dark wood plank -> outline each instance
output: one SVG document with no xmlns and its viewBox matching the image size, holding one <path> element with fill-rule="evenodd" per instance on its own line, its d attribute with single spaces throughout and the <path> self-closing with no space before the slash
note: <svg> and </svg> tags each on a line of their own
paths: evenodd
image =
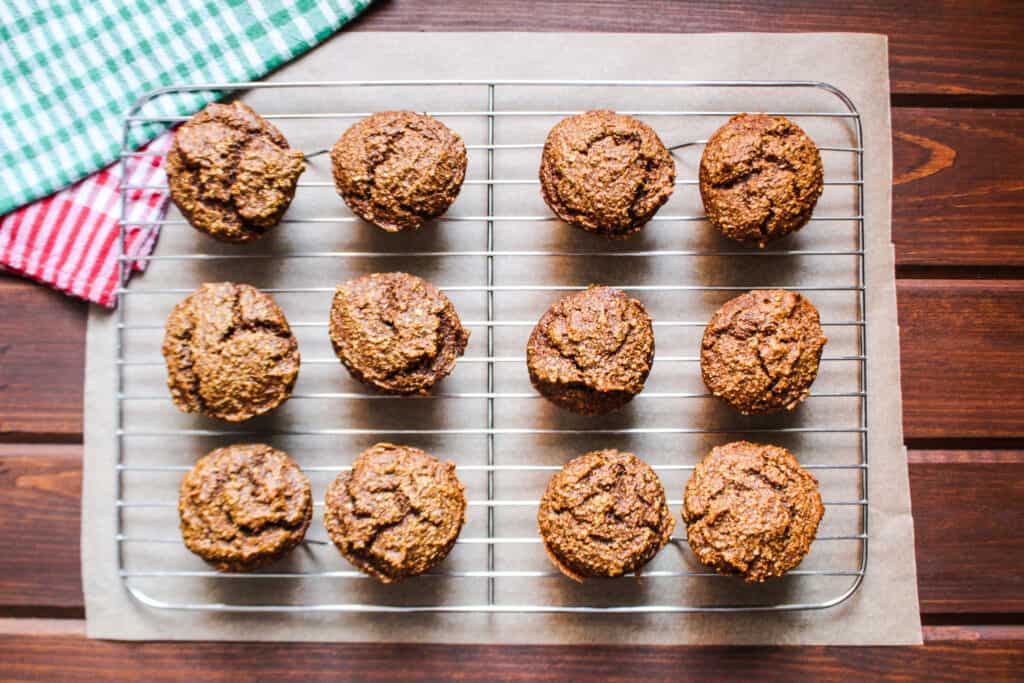
<svg viewBox="0 0 1024 683">
<path fill-rule="evenodd" d="M 669 0 L 635 0 L 629 3 L 594 0 L 508 2 L 504 0 L 455 0 L 432 4 L 428 10 L 414 0 L 390 0 L 376 3 L 350 29 L 384 31 L 498 31 L 703 32 L 748 31 L 786 32 L 835 31 L 879 33 L 889 35 L 892 88 L 895 93 L 985 94 L 1024 94 L 1019 62 L 1020 35 L 1024 34 L 1024 5 L 1015 2 L 966 0 L 938 3 L 926 0 L 875 2 L 859 0 L 837 4 L 798 0 L 768 0 L 676 2 Z"/>
<path fill-rule="evenodd" d="M 965 614 L 1024 613 L 1024 575 L 1019 564 L 1024 555 L 1024 537 L 1017 531 L 1024 526 L 1024 452 L 948 451 L 939 452 L 910 451 L 910 468 L 919 593 L 922 614 Z"/>
<path fill-rule="evenodd" d="M 20 445 L 0 444 L 0 582 L 0 614 L 21 614 L 23 608 L 33 607 L 38 615 L 59 614 L 61 610 L 79 610 L 82 606 L 79 549 L 79 527 L 82 466 L 80 445 Z"/>
<path fill-rule="evenodd" d="M 1007 280 L 942 280 L 904 279 L 897 282 L 901 339 L 901 358 L 905 439 L 910 440 L 948 438 L 1018 438 L 1024 435 L 1024 365 L 1021 354 L 1024 337 L 1024 282 Z"/>
<path fill-rule="evenodd" d="M 924 109 L 895 107 L 892 112 L 894 157 L 893 233 L 898 267 L 905 269 L 920 266 L 977 266 L 1024 267 L 1024 109 Z"/>
<path fill-rule="evenodd" d="M 8 274 L 0 274 L 0 441 L 49 440 L 80 440 L 82 428 L 82 400 L 84 369 L 86 304 L 39 285 Z"/>
<path fill-rule="evenodd" d="M 942 614 L 1024 613 L 1024 577 L 1012 559 L 1024 556 L 1024 539 L 1018 532 L 1024 525 L 1024 452 L 912 451 L 910 472 L 917 541 L 919 584 L 922 612 Z M 82 608 L 79 560 L 79 526 L 80 454 L 79 447 L 0 445 L 0 549 L 0 614 L 39 615 L 71 613 Z"/>
<path fill-rule="evenodd" d="M 455 671 L 460 682 L 511 680 L 527 682 L 592 680 L 619 681 L 678 681 L 682 671 L 688 680 L 742 681 L 909 681 L 1015 681 L 1024 665 L 1024 641 L 980 640 L 931 640 L 923 647 L 807 647 L 798 649 L 779 647 L 659 647 L 585 646 L 484 646 L 284 643 L 131 643 L 89 640 L 77 635 L 12 635 L 0 638 L 0 661 L 7 678 L 28 681 L 119 681 L 123 680 L 172 681 L 272 680 L 289 681 L 333 680 L 450 681 Z"/>
</svg>

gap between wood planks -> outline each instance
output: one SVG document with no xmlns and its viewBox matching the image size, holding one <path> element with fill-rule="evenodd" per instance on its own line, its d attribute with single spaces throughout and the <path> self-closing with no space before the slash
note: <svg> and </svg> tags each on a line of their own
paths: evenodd
<svg viewBox="0 0 1024 683">
<path fill-rule="evenodd" d="M 1024 95 L 955 94 L 919 93 L 892 93 L 890 102 L 892 107 L 920 108 L 983 109 L 1015 109 L 1024 108 Z"/>
<path fill-rule="evenodd" d="M 937 279 L 960 280 L 1024 280 L 1024 266 L 967 265 L 963 266 L 949 265 L 920 265 L 900 264 L 896 266 L 896 279 Z"/>
</svg>

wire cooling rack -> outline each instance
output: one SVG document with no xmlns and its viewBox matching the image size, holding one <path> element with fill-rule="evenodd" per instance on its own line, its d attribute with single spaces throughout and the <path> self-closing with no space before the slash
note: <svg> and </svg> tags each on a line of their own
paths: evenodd
<svg viewBox="0 0 1024 683">
<path fill-rule="evenodd" d="M 166 185 L 134 186 L 125 172 L 127 160 L 147 154 L 122 147 L 120 256 L 115 367 L 118 570 L 136 600 L 153 608 L 245 612 L 688 612 L 822 609 L 841 603 L 858 589 L 866 571 L 868 551 L 867 359 L 863 149 L 861 119 L 850 98 L 833 86 L 817 82 L 510 81 L 495 80 L 208 84 L 163 88 L 144 96 L 125 117 L 124 137 L 135 126 L 163 127 L 185 119 L 168 115 L 168 100 L 239 93 L 312 158 L 292 207 L 275 232 L 304 236 L 299 247 L 269 237 L 247 246 L 221 245 L 191 230 L 178 214 L 150 224 L 131 221 L 131 203 Z M 754 588 L 706 570 L 689 554 L 681 521 L 669 546 L 640 575 L 578 585 L 561 577 L 545 559 L 535 527 L 536 502 L 547 479 L 570 457 L 599 446 L 629 448 L 648 460 L 663 480 L 676 518 L 686 477 L 710 446 L 740 437 L 788 445 L 821 481 L 827 515 L 806 562 L 783 578 Z M 164 318 L 172 305 L 198 286 L 203 279 L 247 281 L 276 296 L 299 338 L 303 354 L 300 384 L 280 415 L 230 427 L 175 411 L 166 389 L 159 350 Z M 361 450 L 377 440 L 408 442 L 454 460 L 467 489 L 468 521 L 450 558 L 428 575 L 384 587 L 349 566 L 331 547 L 321 524 L 323 489 Z M 314 481 L 315 514 L 305 545 L 264 572 L 217 574 L 186 552 L 177 533 L 176 486 L 195 458 L 214 447 L 244 440 L 266 441 L 287 449 Z M 350 380 L 326 345 L 327 309 L 336 282 L 363 272 L 384 269 L 460 275 L 461 281 L 438 283 L 455 302 L 474 340 L 453 374 L 430 397 L 398 398 L 372 393 Z M 677 157 L 676 193 L 646 227 L 643 239 L 611 243 L 562 225 L 540 203 L 536 169 L 547 130 L 561 117 L 607 106 L 651 123 Z M 465 138 L 470 164 L 462 194 L 447 215 L 416 235 L 388 238 L 350 214 L 334 193 L 325 156 L 317 174 L 315 153 L 389 97 L 444 120 Z M 545 404 L 525 381 L 525 336 L 553 298 L 598 280 L 642 298 L 654 316 L 658 348 L 649 386 L 622 415 L 588 420 L 568 416 Z M 762 251 L 740 247 L 716 236 L 704 222 L 696 190 L 696 165 L 708 134 L 737 112 L 766 110 L 795 119 L 818 142 L 826 165 L 826 190 L 809 227 Z M 804 291 L 819 306 L 830 339 L 809 401 L 791 415 L 743 418 L 728 412 L 699 384 L 699 337 L 710 315 L 725 299 L 758 286 Z M 125 254 L 129 229 L 162 227 L 161 248 L 149 258 Z M 126 271 L 135 261 L 149 266 L 145 275 L 126 287 Z M 302 108 L 313 95 L 327 110 Z M 655 103 L 639 111 L 628 102 Z"/>
</svg>

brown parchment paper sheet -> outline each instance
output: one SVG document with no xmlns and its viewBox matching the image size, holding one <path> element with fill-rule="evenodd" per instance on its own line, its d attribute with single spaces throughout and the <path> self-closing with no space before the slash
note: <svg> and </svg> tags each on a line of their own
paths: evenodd
<svg viewBox="0 0 1024 683">
<path fill-rule="evenodd" d="M 101 638 L 168 639 L 483 642 L 487 643 L 915 644 L 921 642 L 906 457 L 902 444 L 898 338 L 890 225 L 891 149 L 886 38 L 847 34 L 743 34 L 693 35 L 343 33 L 271 77 L 276 81 L 439 79 L 820 80 L 837 86 L 853 98 L 864 124 L 869 347 L 870 559 L 861 589 L 841 605 L 821 611 L 729 614 L 347 614 L 343 613 L 233 614 L 157 610 L 132 600 L 118 575 L 115 511 L 113 316 L 94 308 L 88 326 L 82 552 L 88 635 Z M 584 259 L 496 257 L 497 284 L 671 284 L 802 287 L 855 284 L 855 257 L 598 257 Z M 723 577 L 655 578 L 576 585 L 559 578 L 498 579 L 497 604 L 719 604 L 821 601 L 841 595 L 852 578 L 796 576 L 753 588 Z M 486 603 L 486 580 L 423 578 L 387 588 L 362 579 L 321 578 L 298 581 L 141 578 L 131 581 L 153 599 L 173 602 L 463 604 Z M 130 288 L 193 287 L 204 281 L 232 279 L 267 287 L 327 287 L 363 272 L 407 269 L 443 286 L 485 283 L 484 257 L 370 257 L 154 263 Z M 857 426 L 857 399 L 814 397 L 791 415 L 743 419 L 709 399 L 637 399 L 626 411 L 597 421 L 574 418 L 537 399 L 500 399 L 496 404 L 497 427 L 611 428 L 645 426 Z M 166 225 L 156 253 L 288 253 L 319 250 L 395 252 L 486 249 L 486 224 L 480 221 L 446 221 L 412 234 L 390 235 L 361 223 L 287 223 L 253 246 L 220 245 L 184 226 Z M 817 90 L 534 88 L 501 86 L 494 91 L 496 110 L 648 109 L 842 111 L 837 100 Z M 478 428 L 487 424 L 484 399 L 295 400 L 242 429 L 366 428 Z M 370 111 L 399 108 L 449 112 L 486 109 L 486 87 L 255 90 L 242 98 L 262 112 Z M 631 449 L 653 464 L 696 463 L 714 444 L 744 435 L 499 435 L 495 439 L 495 463 L 559 464 L 593 447 Z M 496 250 L 568 250 L 725 249 L 732 246 L 702 222 L 655 221 L 628 243 L 611 243 L 554 222 L 498 222 L 494 223 Z M 127 437 L 125 464 L 190 466 L 203 453 L 236 437 Z M 273 437 L 306 468 L 345 465 L 377 438 L 372 435 Z M 804 463 L 855 463 L 858 458 L 856 435 L 787 434 L 749 435 L 785 445 Z M 637 292 L 657 320 L 704 320 L 734 292 Z M 320 155 L 302 178 L 326 185 L 301 189 L 286 218 L 351 215 L 329 187 L 329 161 Z M 228 428 L 175 410 L 168 399 L 125 403 L 126 429 Z M 123 543 L 125 565 L 133 571 L 207 569 L 177 544 Z M 486 464 L 486 436 L 466 435 L 383 436 L 421 446 L 460 465 Z M 856 246 L 855 222 L 818 222 L 787 239 L 785 249 L 849 249 Z M 174 503 L 181 472 L 125 472 L 123 499 Z M 310 152 L 331 145 L 348 121 L 306 119 L 279 122 L 294 147 Z M 131 537 L 177 539 L 175 509 L 126 509 L 124 533 Z M 558 292 L 497 292 L 494 311 L 500 320 L 536 320 Z M 303 364 L 296 393 L 364 391 L 335 364 Z M 702 392 L 698 365 L 656 361 L 648 392 Z M 547 215 L 536 184 L 495 187 L 495 215 Z M 503 116 L 495 123 L 495 143 L 541 142 L 555 118 Z M 709 137 L 723 117 L 674 119 L 648 118 L 668 145 Z M 801 568 L 857 569 L 857 543 L 817 541 Z M 125 305 L 129 322 L 159 325 L 181 295 L 128 295 Z M 276 295 L 292 323 L 325 321 L 331 293 Z M 282 569 L 351 570 L 330 546 L 306 545 L 277 566 Z M 506 544 L 494 548 L 499 569 L 550 570 L 539 544 Z M 496 499 L 536 499 L 550 472 L 495 476 Z M 496 151 L 495 177 L 535 179 L 539 149 Z M 691 356 L 697 353 L 701 328 L 658 327 L 658 354 Z M 495 535 L 514 537 L 535 535 L 534 507 L 496 508 Z M 861 494 L 855 470 L 817 470 L 825 500 L 855 500 Z M 858 389 L 857 363 L 826 362 L 812 391 L 839 392 Z M 800 119 L 819 146 L 853 146 L 849 120 Z M 809 292 L 827 322 L 858 317 L 854 292 Z M 440 392 L 474 392 L 486 389 L 486 364 L 461 362 Z M 163 366 L 127 368 L 126 393 L 163 395 Z M 326 328 L 296 325 L 303 360 L 332 358 Z M 160 329 L 126 332 L 126 357 L 159 361 Z M 818 534 L 828 536 L 859 532 L 856 506 L 831 506 Z M 852 187 L 828 187 L 815 215 L 854 215 L 856 195 Z M 485 544 L 459 544 L 444 566 L 458 570 L 486 569 Z M 659 216 L 702 214 L 697 187 L 680 185 Z M 496 327 L 495 356 L 522 356 L 529 327 Z M 450 216 L 485 215 L 486 185 L 466 184 Z M 530 392 L 524 365 L 504 362 L 495 372 L 499 392 Z M 684 542 L 664 548 L 649 569 L 699 568 Z M 829 327 L 826 357 L 858 353 L 855 327 Z M 485 294 L 465 291 L 450 294 L 464 321 L 486 320 Z M 487 142 L 486 118 L 441 117 L 472 145 Z M 824 152 L 826 180 L 853 178 L 855 155 Z M 486 537 L 486 507 L 470 507 L 462 538 Z M 679 501 L 688 472 L 668 471 L 662 476 L 670 500 Z M 485 498 L 486 474 L 462 471 L 470 500 Z M 678 157 L 678 178 L 696 178 L 699 146 Z M 468 178 L 486 178 L 487 154 L 471 148 Z M 486 356 L 486 327 L 475 326 L 467 356 Z M 317 502 L 335 472 L 314 471 L 310 473 Z M 308 539 L 326 539 L 317 507 Z"/>
</svg>

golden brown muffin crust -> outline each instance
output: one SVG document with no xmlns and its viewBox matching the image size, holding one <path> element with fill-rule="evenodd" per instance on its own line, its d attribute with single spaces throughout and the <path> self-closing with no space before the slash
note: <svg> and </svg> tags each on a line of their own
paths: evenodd
<svg viewBox="0 0 1024 683">
<path fill-rule="evenodd" d="M 312 498 L 309 480 L 287 454 L 264 444 L 237 444 L 215 450 L 201 458 L 181 481 L 178 507 L 182 537 L 187 548 L 222 571 L 238 572 L 248 571 L 276 560 L 302 541 L 312 516 Z"/>
<path fill-rule="evenodd" d="M 713 134 L 704 150 L 700 165 L 699 186 L 707 218 L 726 236 L 741 242 L 757 243 L 761 246 L 797 230 L 807 223 L 823 190 L 823 167 L 817 147 L 800 127 L 784 117 L 759 114 L 740 114 L 733 117 Z"/>
<path fill-rule="evenodd" d="M 336 354 L 354 378 L 388 393 L 401 394 L 424 393 L 451 372 L 468 343 L 469 332 L 463 328 L 452 303 L 441 291 L 424 279 L 405 273 L 370 273 L 337 286 L 330 314 L 329 333 Z"/>
<path fill-rule="evenodd" d="M 277 224 L 293 199 L 299 177 L 305 169 L 303 153 L 292 149 L 280 131 L 240 101 L 229 104 L 212 103 L 179 128 L 167 156 L 166 167 L 171 197 L 182 213 L 195 228 L 225 242 L 241 243 L 259 238 L 270 228 Z"/>
<path fill-rule="evenodd" d="M 701 372 L 705 383 L 714 395 L 723 399 L 743 414 L 766 413 L 793 409 L 808 396 L 810 387 L 816 377 L 823 348 L 827 341 L 823 334 L 817 309 L 800 293 L 783 290 L 754 290 L 726 302 L 714 315 L 705 329 L 701 347 Z"/>
<path fill-rule="evenodd" d="M 356 123 L 344 132 L 331 150 L 334 178 L 338 193 L 355 214 L 389 232 L 420 228 L 426 221 L 443 214 L 456 199 L 465 176 L 467 161 L 465 146 L 460 136 L 439 121 L 428 115 L 405 111 L 376 113 Z"/>
<path fill-rule="evenodd" d="M 782 447 L 739 441 L 714 448 L 696 468 L 685 488 L 683 515 L 690 547 L 701 562 L 723 574 L 741 575 L 747 582 L 763 582 L 766 578 L 780 576 L 800 563 L 809 550 L 824 512 L 816 478 L 803 469 L 791 453 Z"/>
<path fill-rule="evenodd" d="M 637 119 L 607 110 L 597 110 L 564 119 L 552 128 L 545 143 L 539 173 L 544 200 L 559 218 L 577 227 L 613 238 L 625 238 L 638 231 L 668 199 L 674 190 L 675 170 L 674 160 L 653 129 Z"/>
<path fill-rule="evenodd" d="M 226 283 L 206 283 L 175 306 L 168 318 L 162 349 L 168 372 L 167 382 L 175 405 L 184 412 L 196 413 L 231 422 L 240 422 L 273 410 L 290 396 L 298 375 L 300 360 L 298 346 L 283 313 L 270 296 L 249 285 Z"/>
<path fill-rule="evenodd" d="M 582 415 L 597 415 L 621 408 L 642 390 L 653 363 L 654 343 L 652 321 L 643 305 L 620 290 L 605 286 L 593 286 L 588 289 L 565 296 L 548 309 L 534 328 L 527 345 L 527 364 L 532 384 L 540 393 L 557 405 Z"/>
<path fill-rule="evenodd" d="M 590 452 L 571 460 L 549 482 L 539 505 L 538 524 L 547 554 L 562 572 L 578 582 L 588 577 L 613 577 L 637 570 L 649 561 L 669 540 L 675 521 L 667 505 L 663 486 L 653 470 L 634 454 L 611 449 Z"/>
<path fill-rule="evenodd" d="M 444 560 L 454 545 L 465 519 L 466 504 L 463 486 L 456 476 L 454 463 L 441 461 L 418 448 L 379 442 L 359 455 L 349 472 L 344 472 L 328 487 L 325 506 L 325 523 L 329 536 L 343 556 L 362 571 L 386 583 L 421 574 Z"/>
</svg>

